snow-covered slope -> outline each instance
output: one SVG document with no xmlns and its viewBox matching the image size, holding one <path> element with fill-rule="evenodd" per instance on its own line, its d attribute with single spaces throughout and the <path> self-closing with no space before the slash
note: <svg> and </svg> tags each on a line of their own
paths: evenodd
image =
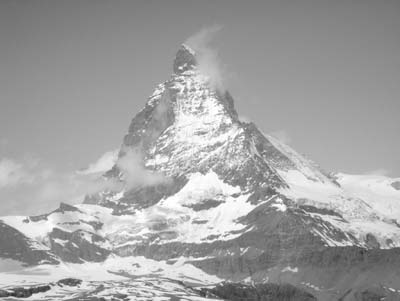
<svg viewBox="0 0 400 301">
<path fill-rule="evenodd" d="M 354 197 L 360 198 L 368 204 L 376 213 L 391 219 L 393 219 L 400 223 L 400 187 L 398 186 L 400 182 L 400 178 L 392 178 L 381 175 L 354 175 L 339 173 L 334 176 L 346 192 Z"/>
<path fill-rule="evenodd" d="M 290 147 L 272 136 L 263 134 L 253 123 L 246 123 L 239 120 L 230 94 L 215 87 L 208 76 L 200 72 L 195 52 L 184 44 L 178 51 L 174 64 L 174 72 L 167 81 L 157 86 L 142 110 L 133 119 L 125 136 L 114 166 L 104 174 L 103 180 L 121 184 L 116 188 L 86 197 L 83 203 L 74 206 L 63 204 L 53 212 L 34 217 L 17 216 L 1 217 L 6 238 L 19 232 L 16 244 L 41 248 L 52 261 L 39 267 L 24 269 L 24 275 L 34 274 L 41 269 L 50 273 L 41 280 L 76 274 L 86 281 L 117 281 L 112 277 L 143 277 L 147 279 L 166 278 L 188 282 L 196 280 L 201 285 L 227 280 L 264 282 L 270 280 L 280 281 L 281 275 L 288 282 L 320 294 L 325 298 L 334 291 L 344 292 L 353 286 L 350 281 L 343 283 L 337 280 L 350 275 L 360 274 L 357 285 L 379 283 L 390 278 L 400 282 L 400 276 L 387 273 L 400 266 L 397 255 L 400 249 L 400 194 L 399 179 L 338 174 L 334 177 L 329 176 L 310 160 L 303 157 Z M 10 272 L 10 267 L 20 267 L 19 258 L 9 257 L 9 250 L 0 250 L 2 257 L 13 261 L 7 268 L 10 281 L 16 280 L 20 272 Z M 392 276 L 371 279 L 372 275 L 385 274 Z M 23 247 L 28 253 L 33 249 Z"/>
</svg>

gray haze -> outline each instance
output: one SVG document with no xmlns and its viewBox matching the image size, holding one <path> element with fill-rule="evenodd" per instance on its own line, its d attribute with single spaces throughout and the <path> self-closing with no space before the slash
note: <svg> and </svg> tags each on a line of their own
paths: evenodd
<svg viewBox="0 0 400 301">
<path fill-rule="evenodd" d="M 295 149 L 311 158 L 327 170 L 354 173 L 379 172 L 400 176 L 400 1 L 307 1 L 235 1 L 231 0 L 207 1 L 170 0 L 156 1 L 15 1 L 1 0 L 0 6 L 0 158 L 24 163 L 32 172 L 31 159 L 46 166 L 45 171 L 68 173 L 88 165 L 106 152 L 118 148 L 132 118 L 143 106 L 156 84 L 167 79 L 171 73 L 174 54 L 181 43 L 203 28 L 218 28 L 213 44 L 221 60 L 224 82 L 236 101 L 236 106 L 242 118 L 254 121 L 264 132 L 273 133 L 289 142 Z"/>
</svg>

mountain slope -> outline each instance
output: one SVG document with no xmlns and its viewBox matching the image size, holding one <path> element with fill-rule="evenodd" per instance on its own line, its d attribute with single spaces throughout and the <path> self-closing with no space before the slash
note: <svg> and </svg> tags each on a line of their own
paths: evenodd
<svg viewBox="0 0 400 301">
<path fill-rule="evenodd" d="M 171 266 L 181 272 L 172 274 L 174 280 L 196 281 L 200 286 L 225 280 L 248 282 L 287 282 L 307 290 L 323 300 L 356 300 L 358 294 L 368 289 L 400 292 L 400 275 L 396 272 L 400 265 L 400 229 L 397 212 L 400 198 L 396 180 L 384 182 L 384 187 L 374 180 L 370 183 L 341 174 L 330 177 L 315 164 L 272 136 L 265 135 L 253 124 L 240 121 L 230 94 L 216 87 L 210 78 L 201 72 L 196 53 L 184 44 L 177 52 L 171 77 L 157 87 L 141 111 L 134 117 L 125 136 L 115 166 L 104 174 L 103 180 L 118 184 L 115 188 L 86 197 L 83 204 L 72 206 L 62 203 L 60 208 L 50 213 L 35 217 L 2 217 L 3 224 L 46 249 L 60 263 L 44 267 L 50 271 L 71 270 L 86 277 L 80 266 L 90 271 L 103 270 L 104 280 L 112 279 L 115 274 L 132 277 L 138 273 L 160 276 L 171 273 Z M 2 252 L 4 258 L 13 258 Z"/>
</svg>

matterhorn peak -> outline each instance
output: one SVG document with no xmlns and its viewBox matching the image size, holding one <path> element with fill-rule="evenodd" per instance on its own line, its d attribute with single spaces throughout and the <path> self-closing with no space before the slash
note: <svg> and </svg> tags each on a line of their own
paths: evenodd
<svg viewBox="0 0 400 301">
<path fill-rule="evenodd" d="M 173 70 L 175 74 L 179 74 L 192 69 L 197 66 L 196 54 L 194 50 L 187 45 L 186 44 L 182 44 L 179 50 L 177 51 L 176 56 L 174 61 Z"/>
<path fill-rule="evenodd" d="M 231 93 L 215 84 L 217 65 L 212 50 L 206 49 L 203 34 L 188 41 L 196 51 L 183 43 L 177 52 L 172 75 L 157 86 L 141 110 L 133 119 L 124 138 L 114 165 L 98 182 L 101 191 L 85 197 L 83 204 L 61 203 L 59 208 L 47 214 L 26 217 L 16 216 L 0 217 L 0 296 L 16 296 L 6 282 L 16 284 L 15 292 L 40 292 L 36 287 L 25 287 L 29 282 L 36 283 L 48 279 L 55 283 L 53 277 L 76 275 L 79 279 L 65 278 L 61 283 L 83 282 L 79 288 L 56 285 L 40 285 L 50 291 L 40 291 L 42 299 L 83 300 L 115 299 L 117 289 L 121 296 L 132 296 L 136 300 L 161 299 L 163 295 L 167 299 L 204 300 L 197 295 L 206 292 L 202 289 L 220 282 L 229 284 L 225 291 L 231 291 L 236 285 L 243 293 L 247 282 L 255 283 L 250 289 L 267 288 L 282 295 L 294 290 L 286 285 L 279 286 L 282 280 L 309 291 L 310 299 L 297 295 L 283 299 L 311 301 L 318 300 L 362 300 L 349 295 L 364 296 L 364 288 L 379 288 L 397 296 L 381 295 L 387 300 L 400 300 L 400 197 L 400 179 L 340 174 L 327 175 L 315 164 L 272 135 L 263 134 L 254 123 L 240 122 Z M 185 289 L 197 296 L 185 297 Z M 272 300 L 284 300 L 267 292 Z M 190 289 L 191 282 L 203 290 Z M 48 278 L 36 272 L 44 270 Z M 230 281 L 242 281 L 238 285 Z"/>
</svg>

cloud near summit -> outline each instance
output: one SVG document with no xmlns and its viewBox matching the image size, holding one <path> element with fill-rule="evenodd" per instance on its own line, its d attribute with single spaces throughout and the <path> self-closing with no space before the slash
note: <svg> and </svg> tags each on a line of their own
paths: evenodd
<svg viewBox="0 0 400 301">
<path fill-rule="evenodd" d="M 196 56 L 200 72 L 210 77 L 212 84 L 216 86 L 219 90 L 224 90 L 224 82 L 225 74 L 223 66 L 219 57 L 217 49 L 211 44 L 215 41 L 215 39 L 218 34 L 222 29 L 222 25 L 213 25 L 215 26 L 204 27 L 198 32 L 189 37 L 185 42 L 185 44 L 192 48 L 196 52 Z"/>
</svg>

